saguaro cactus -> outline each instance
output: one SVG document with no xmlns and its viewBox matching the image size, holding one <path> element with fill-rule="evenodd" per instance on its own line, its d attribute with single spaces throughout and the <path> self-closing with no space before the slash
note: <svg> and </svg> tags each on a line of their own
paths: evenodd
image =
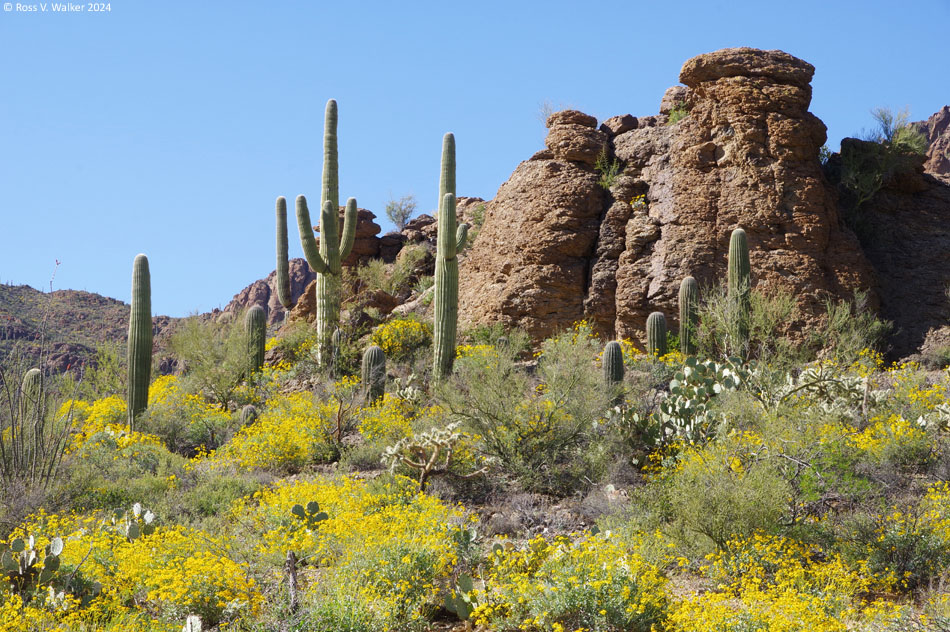
<svg viewBox="0 0 950 632">
<path fill-rule="evenodd" d="M 733 329 L 737 338 L 736 343 L 743 353 L 747 350 L 749 339 L 749 330 L 751 307 L 751 273 L 747 237 L 744 229 L 738 228 L 731 233 L 728 258 L 728 293 Z"/>
<path fill-rule="evenodd" d="M 622 350 L 620 343 L 616 341 L 611 341 L 605 345 L 602 356 L 602 365 L 605 383 L 609 389 L 616 389 L 622 383 L 625 371 L 624 368 Z M 622 401 L 623 396 L 619 393 L 616 404 Z"/>
<path fill-rule="evenodd" d="M 240 418 L 242 427 L 253 423 L 258 417 L 258 410 L 253 404 L 246 404 L 241 411 Z"/>
<path fill-rule="evenodd" d="M 324 366 L 332 362 L 332 334 L 339 324 L 342 261 L 350 254 L 355 237 L 357 210 L 355 198 L 349 198 L 346 205 L 342 235 L 340 233 L 338 212 L 339 206 L 337 131 L 337 104 L 332 98 L 327 104 L 325 121 L 323 183 L 320 226 L 321 237 L 318 251 L 305 196 L 298 196 L 296 206 L 298 225 L 305 257 L 317 276 L 316 300 L 317 350 L 318 365 Z"/>
<path fill-rule="evenodd" d="M 29 420 L 37 411 L 41 409 L 42 381 L 42 375 L 40 369 L 36 368 L 32 368 L 25 372 L 22 382 L 20 392 L 20 407 L 22 420 Z"/>
<path fill-rule="evenodd" d="M 245 313 L 244 325 L 247 347 L 247 366 L 245 378 L 248 379 L 263 366 L 264 360 L 266 340 L 266 327 L 267 327 L 265 310 L 259 305 L 254 305 Z"/>
<path fill-rule="evenodd" d="M 279 196 L 276 203 L 276 251 L 277 255 L 276 266 L 276 275 L 278 299 L 285 309 L 291 309 L 293 305 L 289 275 L 287 212 L 286 198 Z"/>
<path fill-rule="evenodd" d="M 698 282 L 691 276 L 687 276 L 682 280 L 679 292 L 679 331 L 680 351 L 687 356 L 696 354 L 696 345 L 695 338 L 698 326 L 699 300 Z"/>
<path fill-rule="evenodd" d="M 666 320 L 664 314 L 660 312 L 653 312 L 648 317 L 646 325 L 647 329 L 647 352 L 653 356 L 662 356 L 667 354 L 667 333 Z"/>
<path fill-rule="evenodd" d="M 129 429 L 133 430 L 136 417 L 146 410 L 147 406 L 152 354 L 152 328 L 150 278 L 148 259 L 143 253 L 134 258 L 132 284 L 131 311 L 129 324 L 127 361 L 128 369 L 128 398 L 127 405 Z"/>
<path fill-rule="evenodd" d="M 384 351 L 379 346 L 373 345 L 365 350 L 362 360 L 362 381 L 366 394 L 366 405 L 371 405 L 384 396 L 386 373 L 386 359 Z"/>
</svg>

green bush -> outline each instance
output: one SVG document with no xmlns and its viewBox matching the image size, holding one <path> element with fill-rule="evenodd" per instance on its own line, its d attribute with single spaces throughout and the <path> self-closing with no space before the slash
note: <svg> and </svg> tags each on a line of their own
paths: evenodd
<svg viewBox="0 0 950 632">
<path fill-rule="evenodd" d="M 238 403 L 235 394 L 243 379 L 247 362 L 247 347 L 242 315 L 237 315 L 228 322 L 217 322 L 197 316 L 190 317 L 181 322 L 170 338 L 169 345 L 184 373 L 184 379 L 189 385 L 188 391 L 204 393 L 223 410 L 227 410 L 230 404 Z"/>
<path fill-rule="evenodd" d="M 441 403 L 464 428 L 479 437 L 479 449 L 487 456 L 495 459 L 527 489 L 565 495 L 597 478 L 589 457 L 597 455 L 597 450 L 591 450 L 595 424 L 610 406 L 610 394 L 603 384 L 601 373 L 595 365 L 602 347 L 586 324 L 543 342 L 535 378 L 518 365 L 511 344 L 457 359 L 454 376 L 439 387 L 438 396 Z"/>
</svg>

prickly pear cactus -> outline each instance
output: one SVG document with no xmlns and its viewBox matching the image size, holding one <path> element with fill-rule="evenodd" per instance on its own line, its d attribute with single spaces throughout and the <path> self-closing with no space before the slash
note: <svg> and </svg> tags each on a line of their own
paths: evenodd
<svg viewBox="0 0 950 632">
<path fill-rule="evenodd" d="M 291 510 L 292 515 L 303 521 L 307 528 L 311 530 L 316 530 L 321 522 L 327 520 L 329 517 L 327 513 L 321 510 L 317 501 L 309 501 L 305 507 L 300 504 L 295 504 Z"/>
</svg>

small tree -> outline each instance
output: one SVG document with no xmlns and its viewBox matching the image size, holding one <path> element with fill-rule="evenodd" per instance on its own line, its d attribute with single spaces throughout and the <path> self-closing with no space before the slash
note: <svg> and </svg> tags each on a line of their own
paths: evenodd
<svg viewBox="0 0 950 632">
<path fill-rule="evenodd" d="M 416 211 L 417 203 L 415 198 L 412 194 L 401 197 L 398 201 L 391 199 L 387 204 L 385 210 L 387 218 L 395 224 L 398 230 L 402 230 L 408 221 Z"/>
<path fill-rule="evenodd" d="M 238 386 L 244 377 L 247 364 L 246 343 L 242 317 L 235 317 L 229 322 L 221 323 L 192 316 L 182 322 L 170 339 L 170 346 L 178 361 L 184 367 L 185 378 L 192 390 L 205 393 L 224 410 L 228 410 Z"/>
</svg>

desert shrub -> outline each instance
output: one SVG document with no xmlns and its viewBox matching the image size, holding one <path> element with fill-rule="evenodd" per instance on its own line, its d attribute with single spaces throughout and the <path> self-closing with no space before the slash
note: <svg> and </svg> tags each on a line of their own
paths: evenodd
<svg viewBox="0 0 950 632">
<path fill-rule="evenodd" d="M 431 256 L 423 243 L 416 245 L 407 245 L 400 250 L 392 267 L 389 283 L 389 291 L 396 296 L 407 291 L 421 276 L 425 276 L 425 262 Z"/>
<path fill-rule="evenodd" d="M 473 599 L 477 605 L 472 615 L 476 624 L 487 626 L 492 630 L 509 631 L 529 629 L 550 632 L 561 632 L 582 629 L 594 632 L 647 631 L 656 629 L 664 621 L 667 607 L 666 582 L 657 568 L 643 560 L 640 539 L 622 540 L 605 534 L 572 539 L 565 537 L 548 540 L 538 536 L 520 548 L 498 547 L 488 559 L 489 564 L 483 588 L 474 591 Z"/>
<path fill-rule="evenodd" d="M 891 327 L 889 322 L 878 319 L 874 313 L 869 310 L 867 303 L 867 293 L 856 292 L 853 300 L 825 301 L 826 319 L 820 332 L 813 334 L 812 345 L 823 350 L 825 355 L 844 365 L 848 365 L 859 360 L 862 353 L 879 348 Z"/>
<path fill-rule="evenodd" d="M 616 181 L 621 169 L 621 164 L 616 158 L 610 159 L 606 145 L 605 145 L 598 156 L 595 163 L 595 169 L 601 174 L 598 183 L 604 189 L 609 190 Z"/>
<path fill-rule="evenodd" d="M 390 291 L 390 275 L 388 267 L 386 263 L 379 259 L 371 259 L 356 269 L 356 275 L 360 285 L 360 290 L 377 290 Z"/>
<path fill-rule="evenodd" d="M 791 499 L 792 491 L 788 483 L 781 475 L 761 437 L 753 433 L 745 432 L 723 437 L 701 448 L 686 448 L 678 455 L 671 471 L 664 473 L 663 485 L 668 495 L 673 522 L 678 523 L 688 531 L 707 537 L 718 549 L 726 549 L 733 537 L 746 537 L 759 530 L 770 531 L 776 528 Z"/>
<path fill-rule="evenodd" d="M 339 457 L 343 438 L 356 427 L 355 405 L 359 392 L 358 379 L 344 378 L 333 384 L 325 396 L 302 392 L 296 392 L 271 398 L 255 422 L 241 429 L 232 440 L 213 453 L 210 458 L 212 468 L 230 465 L 245 470 L 260 468 L 295 471 L 308 464 L 333 461 Z"/>
<path fill-rule="evenodd" d="M 236 403 L 235 395 L 243 378 L 247 364 L 247 349 L 242 318 L 236 316 L 228 322 L 218 322 L 193 316 L 181 322 L 169 341 L 169 346 L 184 371 L 184 379 L 188 391 L 204 393 L 223 410 L 227 410 L 231 403 Z"/>
<path fill-rule="evenodd" d="M 222 444 L 229 438 L 237 423 L 232 415 L 206 403 L 202 397 L 185 392 L 180 379 L 174 376 L 162 376 L 155 380 L 149 390 L 149 406 L 141 422 L 143 431 L 159 436 L 170 450 L 183 454 L 190 454 L 201 445 L 208 450 L 213 450 Z"/>
<path fill-rule="evenodd" d="M 84 370 L 79 383 L 77 397 L 84 400 L 91 401 L 115 395 L 124 395 L 127 390 L 127 370 L 125 366 L 125 356 L 119 344 L 99 343 L 96 347 L 96 352 L 91 362 Z"/>
<path fill-rule="evenodd" d="M 747 346 L 739 334 L 742 328 L 735 315 L 741 311 L 734 308 L 725 283 L 703 291 L 700 310 L 700 321 L 697 333 L 697 344 L 701 355 L 714 358 L 738 357 L 758 360 L 783 366 L 790 366 L 801 360 L 801 345 L 794 341 L 788 336 L 799 314 L 794 297 L 787 290 L 754 288 L 751 293 L 749 319 L 745 326 L 749 333 Z"/>
<path fill-rule="evenodd" d="M 388 219 L 396 226 L 397 230 L 401 231 L 415 212 L 417 207 L 417 203 L 415 198 L 412 194 L 401 197 L 399 200 L 390 199 L 385 208 L 385 213 Z"/>
<path fill-rule="evenodd" d="M 225 514 L 236 501 L 244 497 L 250 496 L 262 488 L 262 482 L 252 475 L 233 475 L 221 472 L 216 472 L 211 475 L 199 475 L 195 485 L 191 488 L 182 492 L 178 501 L 181 509 L 185 513 L 203 518 L 207 518 Z"/>
<path fill-rule="evenodd" d="M 586 475 L 589 480 L 596 477 L 585 452 L 593 438 L 594 422 L 600 419 L 609 406 L 611 394 L 603 387 L 602 376 L 594 362 L 602 351 L 588 324 L 580 323 L 572 330 L 543 342 L 535 379 L 517 365 L 511 346 L 496 347 L 490 353 L 477 353 L 457 360 L 455 374 L 439 387 L 439 398 L 452 419 L 461 421 L 466 430 L 479 437 L 479 449 L 487 456 L 498 459 L 504 469 L 518 478 L 527 488 L 565 494 L 578 486 Z"/>
<path fill-rule="evenodd" d="M 382 348 L 388 358 L 396 362 L 409 360 L 419 350 L 432 344 L 432 330 L 431 325 L 412 318 L 394 318 L 378 326 L 373 332 L 371 338 L 372 343 Z"/>
<path fill-rule="evenodd" d="M 688 116 L 690 109 L 684 102 L 677 102 L 671 110 L 669 114 L 668 125 L 672 125 Z"/>
</svg>

